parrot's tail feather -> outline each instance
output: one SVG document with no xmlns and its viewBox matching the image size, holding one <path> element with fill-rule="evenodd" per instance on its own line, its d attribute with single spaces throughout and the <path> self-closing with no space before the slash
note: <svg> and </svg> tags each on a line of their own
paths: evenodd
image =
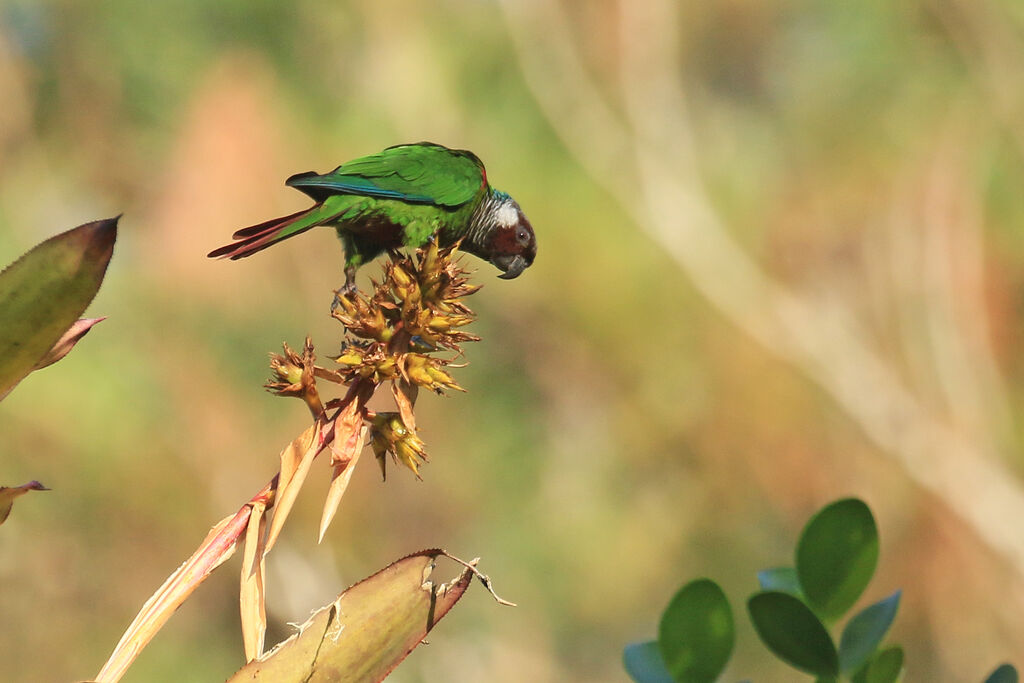
<svg viewBox="0 0 1024 683">
<path fill-rule="evenodd" d="M 232 236 L 233 239 L 238 240 L 254 236 L 263 232 L 268 228 L 273 227 L 282 227 L 285 223 L 289 223 L 305 214 L 309 212 L 309 208 L 284 217 L 277 218 L 248 227 L 237 230 Z"/>
<path fill-rule="evenodd" d="M 235 260 L 249 256 L 274 244 L 322 224 L 325 218 L 317 205 L 309 209 L 252 226 L 236 231 L 233 236 L 236 241 L 211 251 L 208 255 L 209 258 L 228 258 Z"/>
</svg>

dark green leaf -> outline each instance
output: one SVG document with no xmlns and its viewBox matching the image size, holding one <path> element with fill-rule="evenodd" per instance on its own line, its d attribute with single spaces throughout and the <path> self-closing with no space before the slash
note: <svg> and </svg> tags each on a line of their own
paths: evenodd
<svg viewBox="0 0 1024 683">
<path fill-rule="evenodd" d="M 758 580 L 762 590 L 774 590 L 789 593 L 798 597 L 802 595 L 795 568 L 790 567 L 776 567 L 762 570 L 758 572 Z"/>
<path fill-rule="evenodd" d="M 891 646 L 876 653 L 863 665 L 858 669 L 851 679 L 852 683 L 895 683 L 899 678 L 903 668 L 903 649 L 899 646 Z"/>
<path fill-rule="evenodd" d="M 748 610 L 758 635 L 768 648 L 791 666 L 820 677 L 833 677 L 839 674 L 839 663 L 837 651 L 825 627 L 813 611 L 799 599 L 787 593 L 776 591 L 768 591 L 754 594 L 748 602 Z"/>
<path fill-rule="evenodd" d="M 674 683 L 673 679 L 665 667 L 657 641 L 652 641 L 629 644 L 623 651 L 623 664 L 626 671 L 636 683 Z"/>
<path fill-rule="evenodd" d="M 1017 671 L 1013 665 L 1006 663 L 1001 665 L 990 674 L 984 683 L 1017 683 L 1018 679 L 1018 675 Z"/>
<path fill-rule="evenodd" d="M 672 598 L 660 621 L 658 642 L 663 661 L 675 680 L 681 683 L 699 683 L 715 680 L 724 668 L 732 652 L 735 637 L 732 613 L 726 597 L 721 589 L 715 582 L 708 579 L 698 579 L 687 584 Z"/>
<path fill-rule="evenodd" d="M 902 591 L 897 591 L 889 597 L 866 608 L 851 619 L 843 631 L 840 642 L 839 654 L 841 671 L 850 671 L 858 668 L 869 658 L 881 642 L 892 623 L 897 612 Z"/>
<path fill-rule="evenodd" d="M 42 242 L 0 273 L 0 398 L 6 395 L 55 345 L 83 312 L 98 290 L 111 256 L 117 230 L 117 218 L 85 224 Z"/>
<path fill-rule="evenodd" d="M 879 548 L 877 528 L 870 510 L 862 500 L 850 498 L 837 501 L 825 507 L 812 518 L 803 531 L 796 550 L 796 569 L 800 585 L 810 605 L 825 619 L 838 618 L 854 604 L 868 584 L 877 564 Z"/>
</svg>

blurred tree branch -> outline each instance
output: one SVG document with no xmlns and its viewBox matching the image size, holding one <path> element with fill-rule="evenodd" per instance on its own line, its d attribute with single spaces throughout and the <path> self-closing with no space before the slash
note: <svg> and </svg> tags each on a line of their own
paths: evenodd
<svg viewBox="0 0 1024 683">
<path fill-rule="evenodd" d="M 678 19 L 674 3 L 662 0 L 617 5 L 621 30 L 619 76 L 614 103 L 604 96 L 573 43 L 571 26 L 560 3 L 504 0 L 503 7 L 526 81 L 557 134 L 586 170 L 628 210 L 639 227 L 689 275 L 695 287 L 730 321 L 824 389 L 877 446 L 899 463 L 913 481 L 937 496 L 969 524 L 977 535 L 1011 562 L 1020 579 L 1024 580 L 1024 541 L 1014 520 L 1024 517 L 1024 489 L 989 446 L 983 446 L 901 379 L 900 369 L 884 357 L 848 306 L 790 286 L 770 276 L 733 238 L 703 188 L 680 75 L 676 69 Z M 968 400 L 963 394 L 982 395 L 1000 384 L 994 380 L 978 386 L 974 363 L 994 374 L 995 364 L 984 343 L 969 345 L 944 308 L 949 304 L 942 295 L 952 287 L 946 266 L 934 258 L 943 236 L 933 236 L 913 248 L 926 253 L 928 275 L 940 282 L 939 295 L 928 298 L 935 370 L 943 373 L 939 383 L 947 385 L 946 402 Z M 936 177 L 933 193 L 942 193 L 945 179 Z M 977 307 L 973 321 L 984 321 L 984 308 Z M 926 221 L 946 220 L 938 209 Z M 943 225 L 945 236 L 962 226 Z M 975 250 L 970 268 L 980 269 Z M 978 235 L 964 237 L 977 245 Z"/>
</svg>

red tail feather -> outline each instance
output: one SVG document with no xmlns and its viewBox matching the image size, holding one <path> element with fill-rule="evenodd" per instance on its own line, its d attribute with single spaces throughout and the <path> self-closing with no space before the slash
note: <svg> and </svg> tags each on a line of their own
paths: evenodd
<svg viewBox="0 0 1024 683">
<path fill-rule="evenodd" d="M 306 209 L 284 217 L 277 218 L 245 228 L 237 230 L 232 236 L 233 239 L 238 240 L 244 238 L 250 237 L 263 232 L 266 228 L 273 227 L 283 227 L 285 223 L 290 222 L 308 212 L 310 210 Z"/>
<path fill-rule="evenodd" d="M 208 258 L 228 258 L 235 260 L 249 256 L 270 246 L 284 237 L 279 237 L 279 233 L 285 228 L 318 207 L 308 209 L 238 230 L 231 236 L 237 241 L 213 250 L 208 254 Z M 302 230 L 286 236 L 288 237 L 305 232 Z"/>
</svg>

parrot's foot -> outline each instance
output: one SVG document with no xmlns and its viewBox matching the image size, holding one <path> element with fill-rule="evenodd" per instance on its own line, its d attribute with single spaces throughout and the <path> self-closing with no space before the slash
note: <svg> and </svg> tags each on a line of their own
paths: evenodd
<svg viewBox="0 0 1024 683">
<path fill-rule="evenodd" d="M 358 290 L 356 285 L 355 278 L 356 268 L 352 267 L 345 267 L 345 274 L 346 278 L 344 286 L 335 292 L 331 308 L 332 315 L 341 304 L 340 297 L 354 298 Z"/>
<path fill-rule="evenodd" d="M 341 306 L 341 298 L 354 299 L 358 290 L 355 286 L 350 287 L 346 285 L 334 292 L 334 296 L 331 307 L 331 313 L 333 314 L 338 307 Z"/>
<path fill-rule="evenodd" d="M 345 271 L 345 284 L 343 288 L 343 292 L 348 295 L 353 295 L 357 292 L 356 281 L 356 266 L 346 266 Z"/>
</svg>

